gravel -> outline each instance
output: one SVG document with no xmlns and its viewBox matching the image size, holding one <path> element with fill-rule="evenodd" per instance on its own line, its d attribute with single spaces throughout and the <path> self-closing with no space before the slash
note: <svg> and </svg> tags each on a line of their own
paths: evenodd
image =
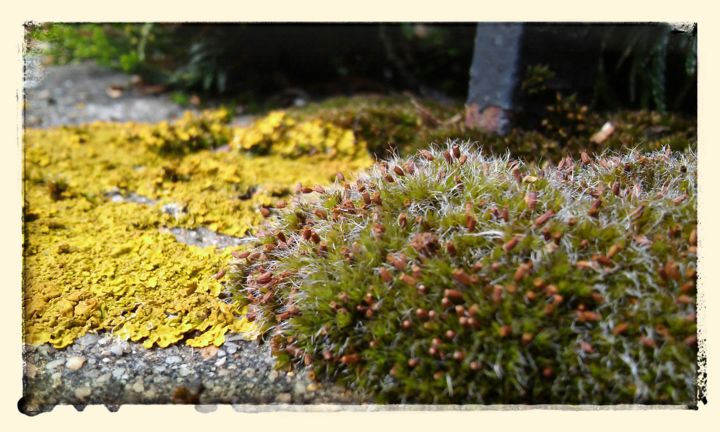
<svg viewBox="0 0 720 432">
<path fill-rule="evenodd" d="M 177 119 L 187 109 L 172 102 L 169 95 L 146 95 L 132 85 L 132 76 L 100 67 L 92 63 L 87 63 L 43 68 L 37 58 L 29 58 L 26 62 L 26 75 L 32 78 L 26 80 L 26 95 L 25 125 L 29 127 L 47 127 L 85 123 L 95 121 L 117 121 L 154 122 Z M 111 88 L 123 89 L 120 97 L 112 98 L 107 91 Z"/>
<path fill-rule="evenodd" d="M 50 410 L 57 404 L 70 404 L 82 407 L 88 404 L 120 405 L 125 404 L 167 404 L 174 403 L 205 404 L 357 404 L 366 401 L 360 396 L 329 382 L 311 381 L 304 370 L 289 372 L 274 369 L 274 361 L 267 345 L 252 341 L 235 341 L 236 350 L 233 354 L 217 355 L 204 360 L 201 350 L 182 345 L 160 348 L 145 349 L 139 344 L 129 343 L 132 352 L 122 357 L 103 357 L 100 344 L 83 344 L 78 340 L 68 348 L 51 353 L 42 346 L 24 346 L 25 369 L 24 396 L 20 404 L 24 413 L 35 414 Z M 85 359 L 78 369 L 72 370 L 69 366 L 80 358 Z M 69 354 L 77 350 L 83 354 L 79 356 Z"/>
</svg>

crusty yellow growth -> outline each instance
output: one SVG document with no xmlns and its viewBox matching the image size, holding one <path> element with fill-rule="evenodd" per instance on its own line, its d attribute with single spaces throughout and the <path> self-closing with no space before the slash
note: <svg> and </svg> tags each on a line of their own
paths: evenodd
<svg viewBox="0 0 720 432">
<path fill-rule="evenodd" d="M 211 111 L 204 111 L 197 115 L 188 111 L 177 121 L 173 123 L 163 121 L 152 127 L 144 128 L 136 132 L 138 138 L 142 140 L 143 144 L 161 153 L 185 153 L 203 149 L 216 147 L 225 143 L 231 138 L 232 130 L 226 124 L 231 118 L 230 111 L 225 108 Z"/>
<path fill-rule="evenodd" d="M 235 136 L 232 144 L 235 148 L 262 154 L 276 154 L 288 157 L 297 157 L 302 155 L 325 154 L 332 156 L 349 156 L 353 157 L 364 154 L 367 150 L 367 144 L 356 137 L 352 130 L 344 129 L 318 119 L 298 120 L 289 116 L 284 111 L 274 111 L 247 129 L 239 131 Z"/>
<path fill-rule="evenodd" d="M 244 312 L 222 297 L 224 277 L 213 278 L 226 264 L 230 251 L 190 246 L 178 242 L 167 229 L 174 227 L 194 228 L 203 226 L 223 234 L 243 236 L 264 218 L 259 210 L 280 200 L 299 182 L 310 185 L 329 182 L 337 171 L 351 172 L 369 165 L 371 160 L 365 152 L 352 159 L 321 154 L 286 160 L 279 155 L 257 156 L 242 152 L 213 150 L 158 152 L 157 143 L 148 138 L 163 125 L 117 124 L 97 123 L 85 126 L 26 131 L 24 183 L 24 321 L 26 342 L 37 344 L 49 342 L 60 349 L 88 331 L 110 330 L 121 337 L 143 342 L 146 347 L 167 345 L 181 341 L 193 346 L 221 345 L 226 332 L 252 332 L 255 328 L 242 317 Z M 127 197 L 134 193 L 153 201 L 148 203 L 114 202 L 107 193 L 113 191 Z M 219 117 L 206 122 L 209 131 L 221 121 Z M 176 211 L 169 213 L 162 210 L 170 203 Z"/>
</svg>

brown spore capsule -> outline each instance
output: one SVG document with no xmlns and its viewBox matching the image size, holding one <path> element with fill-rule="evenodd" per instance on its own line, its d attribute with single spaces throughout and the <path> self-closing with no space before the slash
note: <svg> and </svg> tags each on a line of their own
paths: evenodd
<svg viewBox="0 0 720 432">
<path fill-rule="evenodd" d="M 378 270 L 380 276 L 383 281 L 387 283 L 392 281 L 393 277 L 391 273 L 386 269 L 386 268 L 382 267 Z"/>
<path fill-rule="evenodd" d="M 421 156 L 425 159 L 429 161 L 433 161 L 434 159 L 434 157 L 431 152 L 430 152 L 426 150 L 420 150 L 419 152 Z"/>
<path fill-rule="evenodd" d="M 456 269 L 452 271 L 452 275 L 453 279 L 461 284 L 468 286 L 472 284 L 472 282 L 471 278 L 464 270 L 460 269 Z"/>
<path fill-rule="evenodd" d="M 588 215 L 592 217 L 596 217 L 599 215 L 599 211 L 602 204 L 602 200 L 599 198 L 593 202 L 588 212 Z"/>
<path fill-rule="evenodd" d="M 507 253 L 514 249 L 515 247 L 519 242 L 519 238 L 517 237 L 513 237 L 513 238 L 506 242 L 503 246 L 503 250 Z"/>
<path fill-rule="evenodd" d="M 444 296 L 450 300 L 454 303 L 462 303 L 464 302 L 464 298 L 462 292 L 458 290 L 452 289 L 445 289 L 444 292 Z"/>
<path fill-rule="evenodd" d="M 680 272 L 678 264 L 671 259 L 669 259 L 665 264 L 663 268 L 665 275 L 670 279 L 677 281 L 680 279 Z"/>
<path fill-rule="evenodd" d="M 502 338 L 504 338 L 510 335 L 512 331 L 512 329 L 510 326 L 506 325 L 498 328 L 498 335 Z"/>
<path fill-rule="evenodd" d="M 625 322 L 621 322 L 623 323 L 619 323 L 613 327 L 612 334 L 616 336 L 621 334 L 627 331 L 629 327 L 629 324 Z"/>
<path fill-rule="evenodd" d="M 466 217 L 465 225 L 467 230 L 470 231 L 474 231 L 477 224 L 477 220 L 471 215 L 467 214 Z"/>
<path fill-rule="evenodd" d="M 396 269 L 399 271 L 404 271 L 407 266 L 407 259 L 402 253 L 398 253 L 394 254 L 389 253 L 386 258 L 386 261 L 392 265 Z"/>
<path fill-rule="evenodd" d="M 587 165 L 591 163 L 591 160 L 587 153 L 583 151 L 580 156 L 581 156 L 581 161 L 583 165 Z"/>
<path fill-rule="evenodd" d="M 526 204 L 530 210 L 534 210 L 536 206 L 537 202 L 537 193 L 533 191 L 530 191 L 525 194 L 524 200 Z"/>
<path fill-rule="evenodd" d="M 607 256 L 601 255 L 596 255 L 592 257 L 592 259 L 602 265 L 607 267 L 611 267 L 614 266 L 614 262 L 609 258 Z"/>
<path fill-rule="evenodd" d="M 406 228 L 407 226 L 407 214 L 405 213 L 401 213 L 398 217 L 398 225 L 402 228 Z"/>
<path fill-rule="evenodd" d="M 255 281 L 260 284 L 266 284 L 270 282 L 272 278 L 272 273 L 270 272 L 266 272 L 256 276 Z"/>
<path fill-rule="evenodd" d="M 461 154 L 459 146 L 456 145 L 452 147 L 452 151 L 453 155 L 455 158 L 459 158 Z"/>
<path fill-rule="evenodd" d="M 360 358 L 358 354 L 345 354 L 347 355 L 343 355 L 340 359 L 340 362 L 346 365 L 354 364 L 359 362 Z"/>
<path fill-rule="evenodd" d="M 414 286 L 417 284 L 417 280 L 411 276 L 403 273 L 400 277 L 400 280 L 410 286 Z"/>
<path fill-rule="evenodd" d="M 553 210 L 549 210 L 534 220 L 534 225 L 536 228 L 540 227 L 543 225 L 551 218 L 556 214 Z"/>
</svg>

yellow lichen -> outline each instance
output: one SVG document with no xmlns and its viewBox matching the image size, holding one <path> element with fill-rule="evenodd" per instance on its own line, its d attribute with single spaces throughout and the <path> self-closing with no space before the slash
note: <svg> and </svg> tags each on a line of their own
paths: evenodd
<svg viewBox="0 0 720 432">
<path fill-rule="evenodd" d="M 228 261 L 230 251 L 191 246 L 179 243 L 167 229 L 206 227 L 221 234 L 243 236 L 264 218 L 258 210 L 281 199 L 299 182 L 306 184 L 328 183 L 337 171 L 351 172 L 369 166 L 371 159 L 361 146 L 352 159 L 322 152 L 289 160 L 276 153 L 264 157 L 238 151 L 197 150 L 196 144 L 190 143 L 187 151 L 156 151 L 160 148 L 179 148 L 201 135 L 191 131 L 198 120 L 188 115 L 177 125 L 105 124 L 38 130 L 28 129 L 25 134 L 24 205 L 24 321 L 26 341 L 35 344 L 49 342 L 60 349 L 89 331 L 110 331 L 126 339 L 163 347 L 181 340 L 194 347 L 223 344 L 225 332 L 254 332 L 254 326 L 243 319 L 244 312 L 224 297 L 223 277 L 213 277 Z M 203 114 L 204 131 L 216 137 L 226 133 L 223 115 Z M 147 203 L 115 202 L 109 192 L 126 196 L 136 194 L 153 201 Z M 342 131 L 332 134 L 323 148 L 337 147 Z M 180 210 L 170 214 L 162 209 L 171 204 Z M 230 133 L 243 134 L 242 129 Z"/>
<path fill-rule="evenodd" d="M 316 118 L 307 120 L 299 121 L 289 116 L 283 111 L 274 111 L 264 118 L 256 122 L 253 126 L 237 132 L 231 144 L 235 149 L 250 151 L 262 154 L 275 154 L 287 157 L 297 157 L 302 155 L 325 154 L 332 156 L 353 157 L 364 154 L 367 150 L 367 144 L 356 137 L 352 130 L 344 129 Z"/>
<path fill-rule="evenodd" d="M 225 124 L 232 118 L 228 109 L 219 109 L 211 111 L 204 111 L 197 116 L 188 111 L 177 121 L 171 124 L 166 121 L 161 122 L 154 126 L 141 129 L 133 136 L 150 148 L 162 153 L 184 153 L 203 149 L 216 147 L 225 143 L 230 139 L 233 131 Z"/>
</svg>

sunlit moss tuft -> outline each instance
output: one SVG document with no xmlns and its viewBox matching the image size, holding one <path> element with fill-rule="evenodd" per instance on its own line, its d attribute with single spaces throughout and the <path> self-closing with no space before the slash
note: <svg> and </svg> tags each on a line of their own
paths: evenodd
<svg viewBox="0 0 720 432">
<path fill-rule="evenodd" d="M 354 181 L 340 181 L 332 188 L 305 191 L 260 233 L 257 245 L 233 260 L 232 280 L 249 308 L 247 318 L 261 324 L 281 365 L 303 364 L 312 367 L 317 375 L 339 380 L 354 389 L 376 395 L 378 401 L 409 403 L 654 403 L 693 404 L 696 392 L 696 157 L 693 151 L 584 155 L 579 159 L 563 158 L 558 165 L 542 169 L 510 159 L 487 156 L 468 145 L 450 145 L 408 158 L 381 162 Z"/>
</svg>

